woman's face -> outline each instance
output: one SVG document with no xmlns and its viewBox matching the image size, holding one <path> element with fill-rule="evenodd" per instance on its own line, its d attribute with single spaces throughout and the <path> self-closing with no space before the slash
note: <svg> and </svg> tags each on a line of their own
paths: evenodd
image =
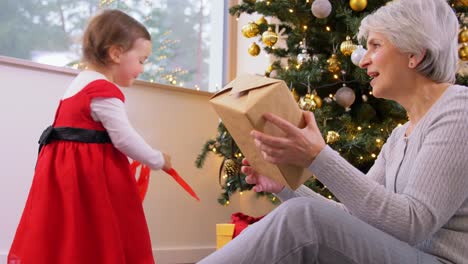
<svg viewBox="0 0 468 264">
<path fill-rule="evenodd" d="M 409 58 L 408 54 L 403 53 L 396 48 L 387 38 L 384 34 L 370 31 L 367 42 L 367 52 L 360 62 L 360 68 L 367 68 L 367 73 L 372 79 L 370 83 L 373 89 L 373 95 L 377 97 L 396 100 L 400 93 L 399 88 L 404 86 L 402 82 L 408 79 L 408 74 L 410 73 L 409 64 Z"/>
</svg>

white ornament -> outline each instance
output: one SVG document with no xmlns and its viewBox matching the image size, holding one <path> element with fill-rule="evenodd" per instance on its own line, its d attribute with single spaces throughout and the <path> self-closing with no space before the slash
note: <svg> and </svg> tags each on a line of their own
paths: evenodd
<svg viewBox="0 0 468 264">
<path fill-rule="evenodd" d="M 468 61 L 459 60 L 457 64 L 458 64 L 458 68 L 457 73 L 458 74 L 463 77 L 468 77 Z"/>
<path fill-rule="evenodd" d="M 345 111 L 349 111 L 351 110 L 350 106 L 354 103 L 355 99 L 355 94 L 353 90 L 345 85 L 344 83 L 343 86 L 344 87 L 339 88 L 336 93 L 334 99 L 335 97 L 335 101 L 341 106 L 345 108 Z"/>
<path fill-rule="evenodd" d="M 309 60 L 310 60 L 310 55 L 308 54 L 306 49 L 302 49 L 302 52 L 301 53 L 297 55 L 297 60 L 299 64 L 301 64 Z"/>
<path fill-rule="evenodd" d="M 357 66 L 359 66 L 359 64 L 362 59 L 365 55 L 367 51 L 368 50 L 364 49 L 362 45 L 358 45 L 358 46 L 353 52 L 351 55 L 351 61 Z"/>
<path fill-rule="evenodd" d="M 327 0 L 316 0 L 312 3 L 311 10 L 312 14 L 316 17 L 320 19 L 328 17 L 330 15 L 332 8 L 331 3 Z"/>
</svg>

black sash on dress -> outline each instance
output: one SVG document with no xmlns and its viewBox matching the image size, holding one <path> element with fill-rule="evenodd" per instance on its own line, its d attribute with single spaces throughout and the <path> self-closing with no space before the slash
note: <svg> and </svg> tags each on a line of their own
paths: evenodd
<svg viewBox="0 0 468 264">
<path fill-rule="evenodd" d="M 54 127 L 50 126 L 45 129 L 40 137 L 39 142 L 39 153 L 42 147 L 54 140 L 76 141 L 86 143 L 111 143 L 111 139 L 106 131 L 91 130 L 87 129 L 68 127 Z"/>
</svg>

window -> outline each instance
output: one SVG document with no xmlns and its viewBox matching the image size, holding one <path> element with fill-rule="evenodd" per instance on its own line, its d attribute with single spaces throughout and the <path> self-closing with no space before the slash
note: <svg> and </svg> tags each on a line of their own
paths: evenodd
<svg viewBox="0 0 468 264">
<path fill-rule="evenodd" d="M 139 78 L 147 81 L 174 85 L 207 91 L 214 91 L 222 83 L 223 55 L 223 41 L 224 19 L 227 14 L 226 1 L 216 0 L 23 0 L 19 1 L 8 0 L 0 2 L 0 55 L 14 57 L 51 65 L 67 67 L 78 67 L 81 51 L 81 36 L 89 18 L 102 8 L 114 8 L 122 10 L 134 17 L 146 26 L 152 35 L 153 43 L 153 53 L 145 67 L 145 71 Z"/>
</svg>

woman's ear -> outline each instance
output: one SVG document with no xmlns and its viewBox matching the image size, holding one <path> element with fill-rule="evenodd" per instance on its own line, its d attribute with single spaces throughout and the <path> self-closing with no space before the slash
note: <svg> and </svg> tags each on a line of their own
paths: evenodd
<svg viewBox="0 0 468 264">
<path fill-rule="evenodd" d="M 426 49 L 418 54 L 410 54 L 409 57 L 408 67 L 412 69 L 416 68 L 421 62 L 424 58 L 426 54 Z"/>
<path fill-rule="evenodd" d="M 119 46 L 115 45 L 112 45 L 108 50 L 108 54 L 111 61 L 112 62 L 117 64 L 120 63 L 120 59 L 122 54 L 123 49 Z"/>
</svg>

